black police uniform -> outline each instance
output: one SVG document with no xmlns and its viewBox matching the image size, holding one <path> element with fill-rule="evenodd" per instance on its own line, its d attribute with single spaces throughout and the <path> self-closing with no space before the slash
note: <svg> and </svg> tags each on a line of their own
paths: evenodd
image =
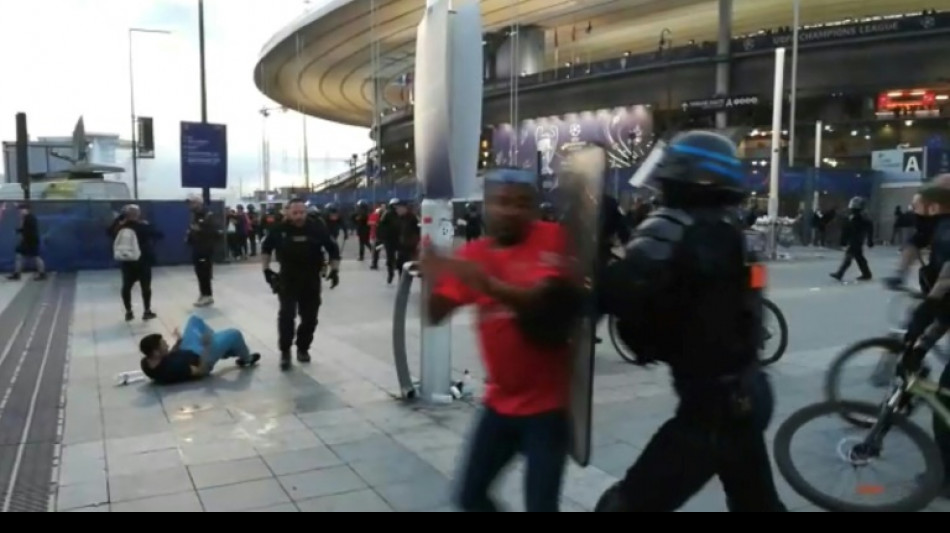
<svg viewBox="0 0 950 533">
<path fill-rule="evenodd" d="M 669 364 L 680 404 L 675 416 L 660 429 L 622 481 L 608 490 L 597 505 L 597 512 L 674 512 L 716 476 L 722 481 L 731 511 L 785 512 L 776 491 L 764 435 L 774 404 L 771 387 L 758 365 L 762 301 L 760 293 L 752 287 L 744 232 L 733 208 L 744 197 L 741 170 L 734 143 L 717 134 L 692 131 L 672 140 L 655 176 L 660 181 L 668 207 L 653 212 L 635 232 L 624 259 L 607 267 L 599 289 L 601 310 L 618 317 L 618 332 L 643 364 L 662 362 Z"/>
<path fill-rule="evenodd" d="M 399 218 L 396 212 L 396 206 L 401 205 L 401 201 L 397 199 L 392 199 L 387 207 L 381 215 L 377 227 L 377 239 L 382 245 L 385 256 L 388 283 L 392 283 L 394 279 L 396 271 L 397 251 L 399 247 L 400 237 L 400 227 Z"/>
<path fill-rule="evenodd" d="M 463 231 L 467 243 L 482 237 L 484 225 L 481 215 L 475 206 L 471 204 L 466 206 L 466 211 L 463 217 L 465 224 Z"/>
<path fill-rule="evenodd" d="M 872 279 L 872 273 L 864 254 L 864 246 L 873 247 L 873 224 L 864 213 L 864 201 L 860 198 L 853 198 L 849 205 L 850 215 L 845 222 L 842 232 L 842 244 L 845 248 L 845 256 L 837 272 L 830 275 L 840 281 L 853 262 L 857 263 L 861 273 L 859 280 L 866 281 Z"/>
<path fill-rule="evenodd" d="M 338 207 L 334 204 L 328 204 L 325 209 L 324 219 L 325 224 L 330 236 L 339 246 L 340 244 L 340 236 L 342 235 L 344 241 L 348 240 L 348 232 L 343 219 L 342 218 L 339 213 Z"/>
<path fill-rule="evenodd" d="M 321 303 L 321 272 L 325 263 L 324 251 L 331 261 L 340 261 L 339 248 L 321 221 L 307 220 L 303 226 L 296 226 L 287 221 L 270 231 L 262 245 L 262 252 L 267 255 L 275 253 L 281 265 L 275 288 L 280 298 L 280 308 L 278 317 L 279 345 L 283 365 L 286 369 L 290 364 L 290 350 L 295 338 L 295 316 L 300 315 L 300 324 L 296 331 L 296 343 L 299 361 L 305 363 L 310 361 L 309 351 L 318 321 L 318 314 Z"/>
</svg>

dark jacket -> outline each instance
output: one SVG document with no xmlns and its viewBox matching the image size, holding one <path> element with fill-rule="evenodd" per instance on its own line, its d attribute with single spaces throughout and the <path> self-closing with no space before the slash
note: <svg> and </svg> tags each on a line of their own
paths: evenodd
<svg viewBox="0 0 950 533">
<path fill-rule="evenodd" d="M 119 216 L 113 222 L 107 231 L 108 236 L 114 241 L 121 229 L 126 228 L 130 228 L 135 232 L 141 254 L 140 262 L 146 263 L 153 266 L 156 263 L 155 242 L 164 238 L 163 234 L 146 221 L 127 221 L 124 216 Z"/>
<path fill-rule="evenodd" d="M 203 208 L 193 213 L 192 220 L 187 236 L 187 243 L 192 249 L 193 255 L 197 257 L 212 257 L 221 239 L 221 232 L 215 219 L 215 215 L 209 210 Z"/>
<path fill-rule="evenodd" d="M 862 213 L 852 213 L 845 222 L 842 231 L 842 246 L 852 250 L 858 250 L 862 249 L 866 242 L 867 246 L 873 246 L 873 223 Z"/>
<path fill-rule="evenodd" d="M 16 253 L 27 256 L 35 256 L 39 254 L 40 242 L 41 239 L 38 221 L 35 215 L 31 213 L 27 213 L 21 220 L 21 224 L 16 230 L 20 237 L 19 242 L 16 248 Z"/>
</svg>

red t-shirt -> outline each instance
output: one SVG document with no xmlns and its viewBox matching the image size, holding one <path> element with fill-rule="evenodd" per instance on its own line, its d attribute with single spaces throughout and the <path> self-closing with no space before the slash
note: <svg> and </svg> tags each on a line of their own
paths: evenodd
<svg viewBox="0 0 950 533">
<path fill-rule="evenodd" d="M 500 414 L 511 416 L 528 416 L 563 409 L 568 405 L 570 382 L 570 349 L 553 350 L 540 348 L 530 343 L 521 332 L 512 311 L 492 298 L 468 288 L 453 277 L 446 276 L 437 282 L 434 292 L 461 305 L 474 304 L 477 308 L 477 321 L 482 355 L 489 379 L 485 400 L 486 405 Z M 504 283 L 525 288 L 535 286 L 546 278 L 565 276 L 566 240 L 560 225 L 542 222 L 534 222 L 524 242 L 514 247 L 503 248 L 495 247 L 491 239 L 481 239 L 470 243 L 457 251 L 460 258 L 480 264 L 490 276 Z"/>
<path fill-rule="evenodd" d="M 370 240 L 375 241 L 376 237 L 377 229 L 380 217 L 380 213 L 377 211 L 373 211 L 369 216 L 367 222 L 370 229 Z"/>
</svg>

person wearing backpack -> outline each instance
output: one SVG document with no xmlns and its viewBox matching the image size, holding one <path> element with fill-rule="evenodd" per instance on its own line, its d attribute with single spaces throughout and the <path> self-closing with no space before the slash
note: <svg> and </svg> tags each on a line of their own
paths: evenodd
<svg viewBox="0 0 950 533">
<path fill-rule="evenodd" d="M 130 321 L 136 318 L 132 309 L 131 294 L 133 286 L 138 283 L 141 289 L 144 309 L 142 317 L 146 321 L 156 318 L 151 306 L 151 296 L 152 268 L 155 262 L 154 242 L 164 237 L 146 221 L 141 220 L 141 209 L 136 205 L 127 205 L 109 229 L 109 233 L 113 240 L 114 259 L 119 262 L 122 276 L 121 295 L 125 309 L 125 320 Z"/>
</svg>

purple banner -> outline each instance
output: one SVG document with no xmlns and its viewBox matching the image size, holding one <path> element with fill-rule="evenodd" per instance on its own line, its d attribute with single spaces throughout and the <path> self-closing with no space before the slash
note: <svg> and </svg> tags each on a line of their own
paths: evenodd
<svg viewBox="0 0 950 533">
<path fill-rule="evenodd" d="M 609 168 L 627 168 L 635 166 L 647 155 L 652 147 L 654 138 L 652 111 L 649 107 L 638 105 L 533 119 L 522 121 L 518 136 L 510 124 L 503 124 L 495 128 L 492 145 L 495 165 L 538 170 L 545 188 L 553 187 L 553 176 L 558 172 L 567 152 L 589 143 L 596 143 L 606 148 Z"/>
</svg>

